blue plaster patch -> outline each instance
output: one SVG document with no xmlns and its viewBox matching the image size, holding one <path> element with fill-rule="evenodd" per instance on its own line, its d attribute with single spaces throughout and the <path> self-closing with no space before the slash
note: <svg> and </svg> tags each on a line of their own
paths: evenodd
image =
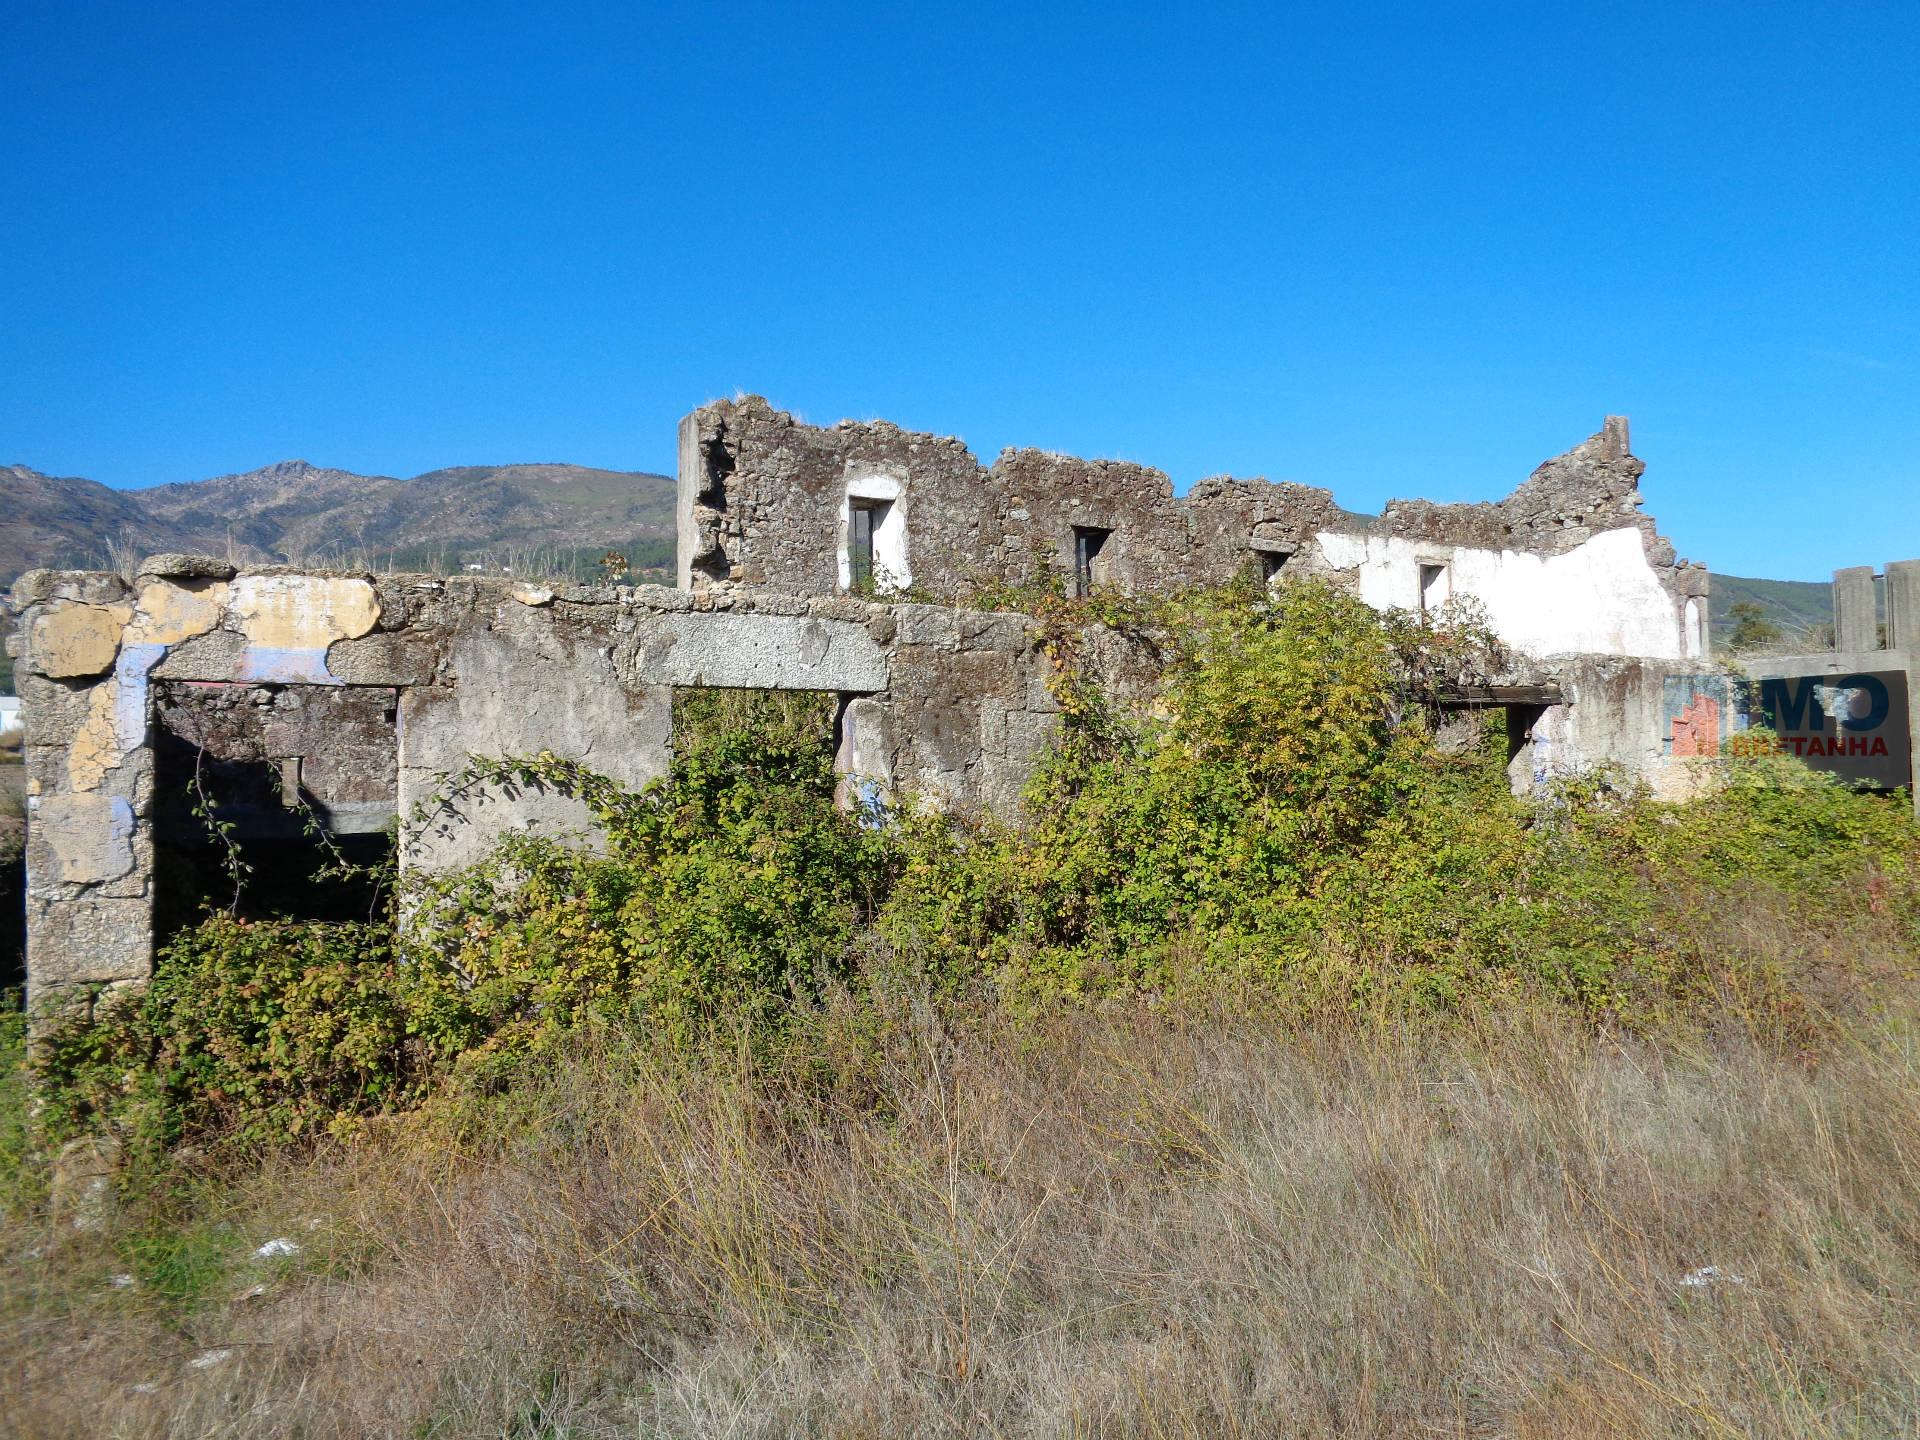
<svg viewBox="0 0 1920 1440">
<path fill-rule="evenodd" d="M 146 742 L 148 722 L 148 674 L 167 653 L 167 646 L 156 643 L 124 644 L 116 661 L 115 738 L 119 749 L 122 753 L 138 748 Z"/>
<path fill-rule="evenodd" d="M 135 826 L 135 818 L 129 801 L 120 795 L 112 798 L 110 810 L 110 834 L 115 840 L 131 844 Z"/>
<path fill-rule="evenodd" d="M 275 683 L 299 683 L 342 686 L 342 681 L 328 671 L 326 647 L 273 647 L 249 645 L 244 652 L 236 672 L 236 680 Z"/>
</svg>

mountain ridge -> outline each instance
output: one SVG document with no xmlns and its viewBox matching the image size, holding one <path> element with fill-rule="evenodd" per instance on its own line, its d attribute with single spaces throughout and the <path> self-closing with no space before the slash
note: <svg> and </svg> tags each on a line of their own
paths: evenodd
<svg viewBox="0 0 1920 1440">
<path fill-rule="evenodd" d="M 258 562 L 315 563 L 327 559 L 393 563 L 437 554 L 450 561 L 481 551 L 627 549 L 642 541 L 670 542 L 674 527 L 675 481 L 654 471 L 618 471 L 551 461 L 443 467 L 409 478 L 360 474 L 296 458 L 205 479 L 118 490 L 83 477 L 53 476 L 19 463 L 0 468 L 0 586 L 30 567 L 111 564 L 129 551 L 191 550 Z"/>
</svg>

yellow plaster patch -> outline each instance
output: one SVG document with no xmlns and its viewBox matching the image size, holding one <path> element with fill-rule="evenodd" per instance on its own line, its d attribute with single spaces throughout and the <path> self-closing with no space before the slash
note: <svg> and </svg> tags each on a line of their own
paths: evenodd
<svg viewBox="0 0 1920 1440">
<path fill-rule="evenodd" d="M 119 649 L 121 635 L 132 614 L 132 608 L 124 604 L 98 605 L 74 602 L 55 602 L 36 616 L 29 642 L 33 660 L 47 675 L 58 678 L 78 678 L 101 674 L 112 668 Z"/>
<path fill-rule="evenodd" d="M 97 789 L 109 769 L 117 768 L 122 758 L 116 731 L 116 707 L 119 685 L 118 679 L 111 678 L 94 687 L 90 694 L 87 715 L 69 747 L 66 759 L 70 788 L 76 792 L 90 792 Z"/>
<path fill-rule="evenodd" d="M 555 593 L 550 587 L 523 585 L 516 585 L 510 592 L 512 598 L 522 604 L 534 607 L 546 605 L 554 599 Z"/>
<path fill-rule="evenodd" d="M 141 584 L 133 607 L 105 607 L 122 611 L 118 673 L 93 687 L 89 695 L 87 713 L 66 754 L 69 787 L 78 794 L 97 790 L 108 772 L 119 767 L 128 749 L 141 745 L 145 734 L 145 675 L 170 646 L 218 628 L 223 618 L 229 589 L 225 582 L 202 583 L 190 587 L 156 579 Z"/>
<path fill-rule="evenodd" d="M 191 589 L 163 580 L 149 580 L 141 585 L 136 602 L 136 613 L 126 635 L 126 643 L 172 645 L 214 630 L 221 622 L 229 588 L 226 582 L 211 582 Z"/>
<path fill-rule="evenodd" d="M 249 644 L 273 650 L 323 649 L 338 640 L 358 638 L 370 632 L 379 618 L 379 606 L 372 584 L 364 579 L 296 576 L 246 576 L 232 583 L 231 604 Z"/>
</svg>

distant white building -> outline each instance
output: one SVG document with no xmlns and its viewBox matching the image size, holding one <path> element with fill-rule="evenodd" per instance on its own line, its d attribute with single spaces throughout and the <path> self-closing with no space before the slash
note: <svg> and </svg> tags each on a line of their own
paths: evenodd
<svg viewBox="0 0 1920 1440">
<path fill-rule="evenodd" d="M 21 701 L 17 696 L 0 696 L 0 735 L 22 728 Z"/>
</svg>

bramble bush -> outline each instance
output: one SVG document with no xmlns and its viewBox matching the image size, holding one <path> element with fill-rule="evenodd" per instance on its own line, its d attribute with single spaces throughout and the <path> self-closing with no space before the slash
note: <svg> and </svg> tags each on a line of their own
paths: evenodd
<svg viewBox="0 0 1920 1440">
<path fill-rule="evenodd" d="M 352 1129 L 358 1117 L 415 1104 L 449 1076 L 484 1086 L 498 1070 L 556 1043 L 584 1019 L 634 1021 L 694 1042 L 714 1027 L 760 1026 L 831 972 L 885 892 L 895 845 L 889 833 L 835 806 L 832 757 L 822 738 L 831 719 L 832 696 L 687 693 L 676 702 L 676 749 L 671 774 L 638 793 L 553 754 L 473 761 L 442 785 L 446 800 L 487 788 L 539 789 L 581 799 L 604 833 L 604 854 L 528 833 L 511 834 L 485 861 L 450 873 L 405 876 L 385 924 L 353 925 L 211 916 L 162 948 L 154 981 L 137 1000 L 97 1004 L 92 1023 L 50 1026 L 40 1062 L 50 1131 L 58 1137 L 105 1118 L 151 1147 L 193 1135 L 251 1143 Z"/>
<path fill-rule="evenodd" d="M 486 1091 L 588 1024 L 637 1024 L 688 1047 L 722 1034 L 768 1034 L 824 986 L 862 984 L 882 965 L 946 993 L 986 988 L 1019 1006 L 1129 996 L 1171 1003 L 1197 994 L 1284 1013 L 1431 1010 L 1504 1002 L 1561 1006 L 1603 1022 L 1651 1028 L 1729 1013 L 1799 1044 L 1848 993 L 1850 940 L 1869 929 L 1898 941 L 1875 953 L 1913 953 L 1920 929 L 1920 833 L 1905 802 L 1855 793 L 1781 756 L 1724 761 L 1724 783 L 1700 800 L 1673 805 L 1603 772 L 1560 783 L 1542 802 L 1511 796 L 1499 724 L 1466 750 L 1435 744 L 1437 702 L 1450 681 L 1479 679 L 1499 666 L 1498 643 L 1470 612 L 1383 616 L 1327 586 L 1298 581 L 1274 595 L 1240 586 L 1150 604 L 1040 596 L 1037 622 L 1066 715 L 1058 745 L 1032 782 L 1020 822 L 840 810 L 826 733 L 831 697 L 700 692 L 678 699 L 672 772 L 637 792 L 555 755 L 479 760 L 445 783 L 450 802 L 480 787 L 543 788 L 582 800 L 606 837 L 603 852 L 518 833 L 477 866 L 400 885 L 396 925 L 332 926 L 215 917 L 170 942 L 149 990 L 88 1029 L 52 1028 L 42 1075 L 54 1132 L 107 1122 L 161 1145 L 187 1136 L 262 1141 L 352 1128 L 363 1115 L 414 1105 L 449 1084 Z M 1146 715 L 1120 714 L 1081 670 L 1076 626 L 1089 619 L 1148 632 L 1167 663 L 1161 695 Z"/>
</svg>

